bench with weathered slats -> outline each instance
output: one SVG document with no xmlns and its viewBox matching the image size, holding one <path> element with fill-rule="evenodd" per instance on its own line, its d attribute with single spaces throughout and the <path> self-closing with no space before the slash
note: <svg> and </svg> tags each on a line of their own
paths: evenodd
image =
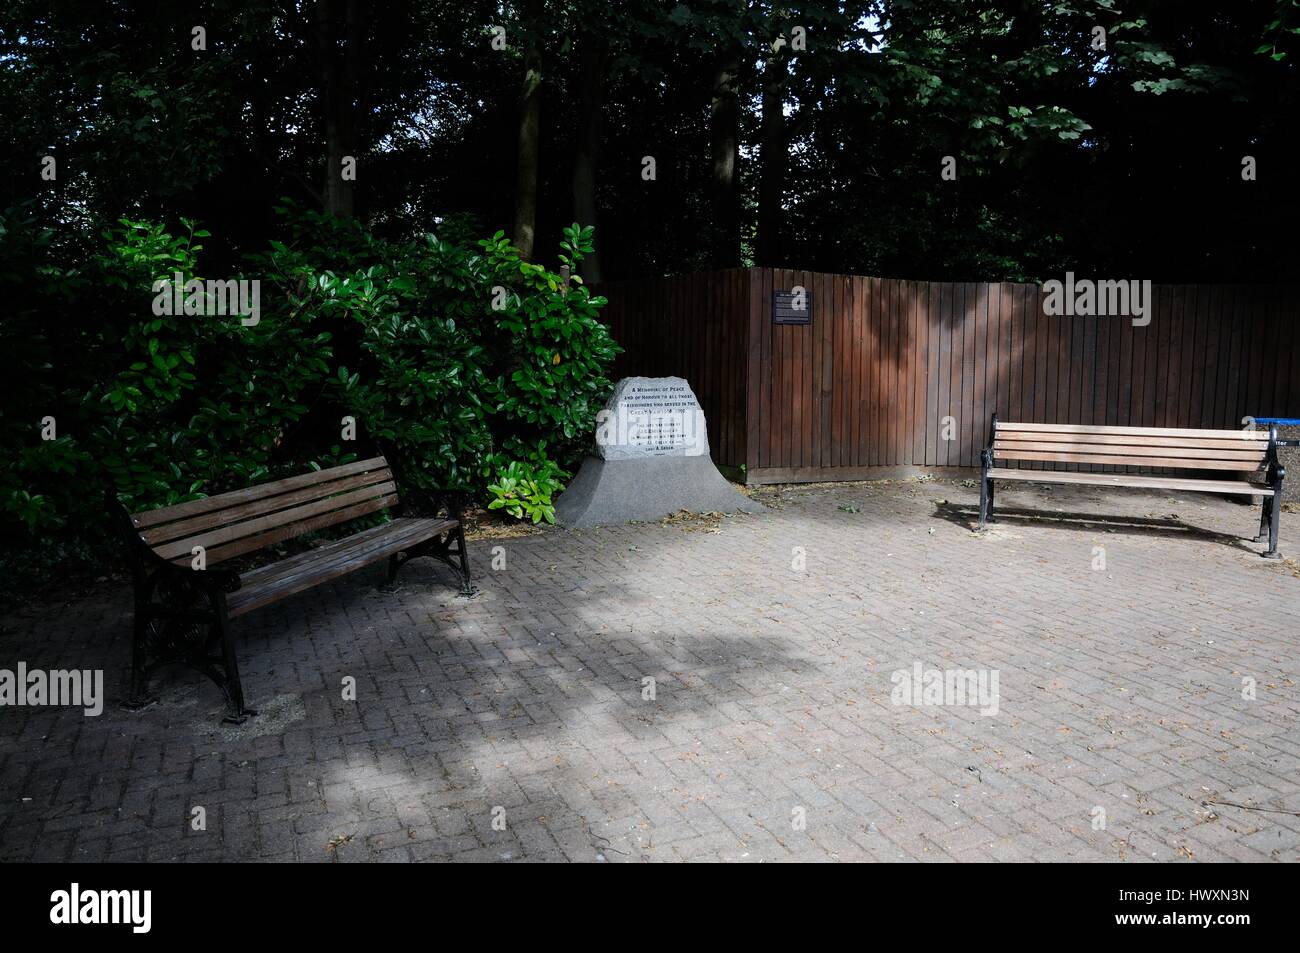
<svg viewBox="0 0 1300 953">
<path fill-rule="evenodd" d="M 1286 473 L 1278 461 L 1276 427 L 1265 433 L 1250 431 L 1133 427 L 1001 422 L 993 414 L 988 448 L 983 449 L 979 529 L 993 520 L 995 481 L 1022 481 L 1147 488 L 1261 496 L 1264 501 L 1257 543 L 1268 533 L 1269 547 L 1263 556 L 1280 559 L 1277 546 L 1282 481 Z M 1121 466 L 1133 468 L 1125 472 L 1082 472 L 997 466 L 1009 462 L 1035 462 Z M 1166 476 L 1153 470 L 1204 471 L 1205 477 Z"/>
<path fill-rule="evenodd" d="M 135 614 L 131 687 L 128 708 L 148 705 L 148 676 L 158 665 L 179 660 L 207 674 L 224 692 L 229 712 L 225 720 L 238 723 L 254 712 L 246 709 L 228 620 L 386 559 L 390 585 L 402 563 L 418 556 L 433 556 L 453 567 L 460 576 L 462 593 L 472 592 L 460 513 L 450 497 L 407 488 L 399 496 L 395 476 L 387 460 L 382 456 L 167 507 L 130 514 L 110 491 L 109 503 L 128 542 L 135 590 Z M 398 513 L 388 522 L 238 575 L 216 564 L 382 510 Z"/>
</svg>

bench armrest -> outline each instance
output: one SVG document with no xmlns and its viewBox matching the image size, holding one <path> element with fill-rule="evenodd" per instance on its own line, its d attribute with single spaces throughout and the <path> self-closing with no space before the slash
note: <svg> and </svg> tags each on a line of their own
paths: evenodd
<svg viewBox="0 0 1300 953">
<path fill-rule="evenodd" d="M 993 455 L 996 438 L 997 428 L 997 413 L 992 413 L 991 418 L 987 445 L 980 452 L 980 458 L 982 470 L 986 471 L 993 467 L 994 460 Z"/>
<path fill-rule="evenodd" d="M 1286 473 L 1285 468 L 1280 459 L 1278 452 L 1278 437 L 1276 425 L 1269 427 L 1269 441 L 1264 461 L 1265 477 L 1268 483 L 1275 485 L 1280 483 L 1285 477 Z"/>
<path fill-rule="evenodd" d="M 1269 427 L 1269 441 L 1266 449 L 1265 460 L 1265 465 L 1271 467 L 1280 465 L 1280 461 L 1278 451 L 1278 439 L 1276 426 Z"/>
<path fill-rule="evenodd" d="M 188 565 L 180 565 L 163 559 L 149 549 L 150 554 L 153 558 L 149 568 L 156 573 L 168 575 L 174 578 L 183 578 L 214 596 L 218 593 L 228 594 L 238 591 L 243 583 L 235 571 L 224 568 L 217 568 L 198 570 Z"/>
<path fill-rule="evenodd" d="M 110 488 L 106 491 L 106 505 L 111 517 L 126 545 L 133 575 L 138 587 L 153 577 L 168 576 L 196 586 L 214 597 L 219 593 L 233 593 L 241 587 L 240 576 L 231 569 L 219 568 L 197 570 L 188 565 L 181 565 L 167 560 L 158 555 L 140 535 L 136 529 L 129 512 L 121 503 L 114 489 Z"/>
</svg>

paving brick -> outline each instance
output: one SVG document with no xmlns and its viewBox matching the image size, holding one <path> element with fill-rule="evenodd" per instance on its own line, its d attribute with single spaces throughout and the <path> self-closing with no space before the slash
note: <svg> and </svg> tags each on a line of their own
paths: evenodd
<svg viewBox="0 0 1300 953">
<path fill-rule="evenodd" d="M 295 713 L 286 724 L 255 718 L 239 729 L 222 728 L 217 690 L 185 669 L 158 673 L 159 705 L 140 714 L 23 708 L 0 711 L 0 860 L 235 860 L 333 862 L 482 861 L 717 861 L 1182 860 L 1300 860 L 1300 819 L 1281 811 L 1300 811 L 1300 727 L 1293 687 L 1300 678 L 1300 581 L 1287 565 L 1267 562 L 1237 536 L 1254 532 L 1255 511 L 1209 496 L 1185 513 L 1189 531 L 1173 535 L 1105 520 L 1170 512 L 1162 493 L 1007 487 L 998 496 L 1008 514 L 982 538 L 968 530 L 975 489 L 950 480 L 763 489 L 767 514 L 672 525 L 646 524 L 508 538 L 509 571 L 483 570 L 476 599 L 459 600 L 448 572 L 418 559 L 406 568 L 398 592 L 376 591 L 377 569 L 239 619 L 235 626 L 246 693 L 255 707 L 275 699 Z M 50 667 L 104 668 L 109 692 L 123 690 L 132 598 L 123 581 L 93 588 L 67 606 L 22 605 L 0 618 L 10 657 Z M 967 705 L 893 705 L 891 675 L 925 669 L 999 672 L 998 714 Z M 1045 508 L 1097 515 L 1087 525 L 1011 514 Z M 208 808 L 208 832 L 187 830 L 193 805 Z M 1286 513 L 1282 539 L 1300 542 L 1300 519 Z M 1092 546 L 1106 545 L 1108 570 L 1092 572 Z M 357 678 L 358 702 L 341 700 L 342 676 Z M 492 830 L 492 807 L 507 808 L 508 830 Z M 1107 809 L 1107 830 L 1091 830 L 1092 807 Z M 791 547 L 805 548 L 807 570 L 791 570 Z M 1205 808 L 1211 798 L 1271 809 Z M 1244 675 L 1257 680 L 1256 700 L 1241 699 Z M 656 699 L 642 699 L 642 677 L 656 678 Z M 792 830 L 793 807 L 806 810 L 807 830 Z"/>
</svg>

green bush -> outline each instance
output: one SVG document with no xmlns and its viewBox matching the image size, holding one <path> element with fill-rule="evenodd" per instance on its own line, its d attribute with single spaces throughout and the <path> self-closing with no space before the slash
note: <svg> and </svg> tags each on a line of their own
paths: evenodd
<svg viewBox="0 0 1300 953">
<path fill-rule="evenodd" d="M 123 220 L 91 242 L 58 246 L 18 208 L 0 214 L 0 293 L 14 304 L 13 321 L 0 322 L 0 342 L 16 371 L 1 382 L 0 437 L 11 450 L 0 463 L 0 528 L 30 546 L 93 543 L 102 519 L 102 487 L 111 486 L 131 509 L 165 505 L 354 459 L 389 440 L 397 447 L 407 476 L 421 486 L 463 490 L 487 501 L 489 483 L 507 473 L 538 487 L 515 516 L 551 520 L 550 498 L 583 451 L 610 385 L 607 370 L 618 349 L 597 317 L 605 300 L 591 295 L 576 276 L 565 289 L 558 274 L 521 258 L 501 233 L 475 244 L 428 235 L 412 241 L 384 241 L 351 222 L 285 205 L 281 211 L 284 232 L 266 250 L 243 256 L 233 277 L 260 281 L 260 322 L 247 326 L 236 316 L 156 315 L 153 284 L 180 271 L 186 280 L 199 276 L 206 232 L 187 221 L 174 233 L 159 223 Z M 592 248 L 590 227 L 565 228 L 559 261 L 575 266 Z M 41 439 L 42 419 L 55 418 L 57 439 Z M 356 421 L 356 442 L 344 439 L 341 423 L 349 416 Z"/>
<path fill-rule="evenodd" d="M 529 520 L 535 524 L 545 521 L 551 524 L 556 520 L 552 497 L 563 488 L 567 474 L 559 470 L 552 462 L 547 461 L 535 469 L 531 464 L 516 460 L 497 471 L 496 481 L 487 488 L 492 497 L 488 505 L 488 510 L 501 510 L 518 519 Z"/>
<path fill-rule="evenodd" d="M 537 264 L 525 262 L 500 232 L 473 248 L 427 236 L 420 242 L 398 245 L 371 240 L 360 257 L 375 263 L 345 271 L 333 268 L 319 249 L 274 245 L 270 263 L 293 309 L 331 317 L 335 324 L 353 329 L 352 361 L 338 366 L 336 402 L 354 415 L 372 437 L 396 444 L 408 470 L 434 486 L 479 492 L 502 452 L 520 454 L 550 447 L 558 466 L 580 458 L 611 385 L 605 373 L 618 350 L 598 316 L 605 299 L 591 296 L 578 277 L 563 289 L 560 276 Z M 591 228 L 565 228 L 560 261 L 575 264 L 591 249 Z M 302 218 L 326 228 L 335 220 L 309 213 Z"/>
</svg>

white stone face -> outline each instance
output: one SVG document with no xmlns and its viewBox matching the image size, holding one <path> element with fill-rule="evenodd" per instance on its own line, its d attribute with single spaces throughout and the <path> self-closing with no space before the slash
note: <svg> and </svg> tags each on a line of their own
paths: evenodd
<svg viewBox="0 0 1300 953">
<path fill-rule="evenodd" d="M 674 377 L 659 378 L 631 377 L 619 381 L 612 397 L 598 416 L 596 432 L 597 451 L 605 460 L 621 460 L 654 457 L 708 455 L 709 449 L 704 413 L 685 379 Z"/>
</svg>

